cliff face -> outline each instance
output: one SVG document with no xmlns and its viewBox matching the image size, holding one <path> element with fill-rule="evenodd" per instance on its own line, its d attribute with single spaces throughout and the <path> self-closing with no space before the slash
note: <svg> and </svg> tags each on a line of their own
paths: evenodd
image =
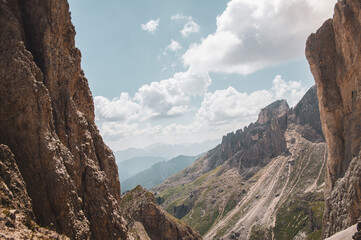
<svg viewBox="0 0 361 240">
<path fill-rule="evenodd" d="M 306 55 L 316 82 L 323 130 L 328 147 L 328 153 L 325 194 L 326 204 L 324 222 L 324 236 L 328 236 L 347 227 L 356 222 L 361 213 L 361 156 L 360 152 L 361 142 L 361 79 L 361 2 L 357 0 L 342 0 L 336 4 L 333 19 L 327 20 L 318 31 L 310 36 L 307 42 Z"/>
<path fill-rule="evenodd" d="M 0 239 L 45 239 L 68 240 L 70 239 L 66 237 L 48 229 L 42 228 L 35 223 L 31 200 L 27 192 L 25 183 L 15 161 L 14 156 L 7 145 L 0 144 L 0 224 Z"/>
<path fill-rule="evenodd" d="M 238 168 L 240 173 L 244 173 L 244 170 L 254 171 L 251 169 L 266 165 L 271 158 L 279 155 L 286 151 L 286 144 L 283 134 L 287 126 L 287 114 L 289 107 L 285 100 L 280 100 L 273 103 L 261 110 L 257 122 L 251 124 L 247 127 L 228 134 L 222 138 L 221 144 L 209 152 L 207 158 L 207 165 L 206 172 L 214 169 L 228 160 L 230 165 Z"/>
<path fill-rule="evenodd" d="M 123 197 L 121 203 L 122 208 L 126 214 L 125 216 L 129 224 L 130 233 L 135 239 L 146 240 L 150 239 L 157 240 L 159 239 L 164 240 L 200 240 L 203 238 L 188 225 L 174 218 L 167 213 L 157 204 L 153 194 L 140 186 L 139 185 Z"/>
<path fill-rule="evenodd" d="M 126 238 L 124 223 L 119 209 L 120 193 L 120 186 L 117 176 L 117 169 L 112 152 L 103 142 L 94 123 L 93 100 L 86 80 L 80 66 L 81 54 L 74 44 L 75 32 L 70 20 L 67 0 L 21 0 L 17 1 L 5 0 L 0 2 L 0 110 L 0 143 L 8 145 L 15 156 L 15 160 L 26 183 L 28 194 L 32 200 L 34 214 L 41 225 L 48 226 L 74 239 L 109 239 Z"/>
</svg>

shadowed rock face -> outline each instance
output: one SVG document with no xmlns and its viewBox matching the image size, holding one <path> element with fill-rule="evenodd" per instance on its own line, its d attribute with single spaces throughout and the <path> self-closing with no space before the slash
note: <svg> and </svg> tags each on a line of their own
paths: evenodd
<svg viewBox="0 0 361 240">
<path fill-rule="evenodd" d="M 126 238 L 124 223 L 119 209 L 120 193 L 120 185 L 118 180 L 117 169 L 112 152 L 104 143 L 94 123 L 94 106 L 88 84 L 80 67 L 81 54 L 74 44 L 75 31 L 70 19 L 67 0 L 2 0 L 0 4 L 0 126 L 0 143 L 8 145 L 15 156 L 16 162 L 25 181 L 29 195 L 32 200 L 34 213 L 39 223 L 45 226 L 52 226 L 56 230 L 74 239 L 109 239 Z"/>
<path fill-rule="evenodd" d="M 127 213 L 126 217 L 130 227 L 130 231 L 134 238 L 143 240 L 148 239 L 156 240 L 160 239 L 165 240 L 200 240 L 203 238 L 188 225 L 175 219 L 163 210 L 156 202 L 156 200 L 152 194 L 140 186 L 138 186 L 125 195 L 121 202 L 122 209 Z M 141 229 L 137 223 L 141 223 Z"/>
<path fill-rule="evenodd" d="M 361 52 L 361 2 L 357 0 L 345 0 L 337 2 L 333 19 L 327 20 L 318 31 L 310 36 L 307 42 L 306 55 L 316 82 L 323 130 L 328 147 L 328 156 L 325 193 L 326 204 L 324 222 L 324 237 L 329 236 L 355 223 L 361 214 L 361 161 L 360 157 L 361 135 Z"/>
<path fill-rule="evenodd" d="M 0 239 L 44 239 L 65 240 L 69 240 L 69 238 L 56 232 L 38 226 L 34 221 L 34 216 L 31 204 L 31 200 L 27 192 L 25 183 L 22 177 L 12 153 L 7 145 L 0 144 L 0 224 Z"/>
</svg>

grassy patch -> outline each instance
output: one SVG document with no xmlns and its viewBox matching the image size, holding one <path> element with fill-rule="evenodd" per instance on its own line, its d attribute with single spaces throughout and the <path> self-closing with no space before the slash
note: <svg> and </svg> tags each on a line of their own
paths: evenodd
<svg viewBox="0 0 361 240">
<path fill-rule="evenodd" d="M 227 203 L 224 209 L 222 216 L 222 218 L 226 216 L 228 212 L 232 210 L 237 204 L 237 202 L 234 195 L 232 195 L 227 202 Z"/>
<path fill-rule="evenodd" d="M 298 232 L 303 231 L 309 234 L 319 231 L 321 228 L 322 224 L 323 206 L 322 195 L 316 194 L 308 194 L 300 198 L 300 197 L 290 200 L 286 206 L 280 208 L 277 213 L 276 224 L 274 229 L 274 233 L 275 239 L 292 239 L 296 236 Z M 314 237 L 318 235 L 316 234 L 310 237 Z"/>
<path fill-rule="evenodd" d="M 307 234 L 306 240 L 321 240 L 322 238 L 322 230 L 318 230 L 314 232 L 313 232 L 308 235 Z"/>
<path fill-rule="evenodd" d="M 251 234 L 250 235 L 249 240 L 271 240 L 272 238 L 272 234 L 270 229 L 265 229 L 258 225 L 257 226 L 253 226 L 251 230 Z"/>
</svg>

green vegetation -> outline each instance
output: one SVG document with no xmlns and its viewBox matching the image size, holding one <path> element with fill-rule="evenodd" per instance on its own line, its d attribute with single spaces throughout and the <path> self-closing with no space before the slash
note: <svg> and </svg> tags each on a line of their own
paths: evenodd
<svg viewBox="0 0 361 240">
<path fill-rule="evenodd" d="M 232 210 L 237 204 L 237 202 L 235 198 L 235 196 L 233 193 L 232 195 L 227 202 L 227 203 L 224 209 L 222 216 L 222 218 L 226 216 L 228 212 Z"/>
<path fill-rule="evenodd" d="M 213 186 L 213 182 L 216 177 L 209 177 L 211 176 L 215 176 L 217 172 L 222 168 L 217 166 L 217 168 L 207 173 L 203 174 L 193 181 L 189 183 L 176 186 L 177 187 L 170 188 L 163 191 L 159 194 L 160 197 L 165 199 L 165 209 L 168 214 L 173 214 L 173 210 L 175 206 L 179 206 L 183 204 L 189 207 L 190 203 L 189 194 L 190 193 L 195 190 L 200 191 L 201 195 L 198 197 L 198 201 L 195 202 L 191 212 L 190 212 L 185 216 L 181 220 L 189 224 L 194 228 L 199 231 L 201 235 L 206 233 L 211 227 L 219 216 L 219 206 L 207 205 L 206 201 L 207 197 Z M 227 205 L 228 211 L 236 204 L 231 201 Z"/>
<path fill-rule="evenodd" d="M 186 215 L 182 220 L 186 221 L 202 235 L 204 235 L 212 226 L 215 221 L 219 215 L 219 206 L 215 206 L 212 210 L 213 211 L 206 211 L 206 207 L 205 202 L 201 201 L 200 201 L 193 207 L 193 211 Z"/>
<path fill-rule="evenodd" d="M 276 223 L 274 230 L 275 239 L 292 239 L 296 236 L 298 232 L 303 231 L 309 234 L 310 239 L 319 239 L 317 237 L 321 228 L 322 217 L 323 211 L 323 202 L 321 194 L 308 194 L 304 196 L 296 198 L 290 200 L 287 205 L 280 208 L 277 214 Z"/>
<path fill-rule="evenodd" d="M 271 240 L 272 238 L 272 233 L 270 229 L 265 229 L 258 225 L 256 226 L 254 225 L 251 230 L 251 234 L 250 235 L 249 240 Z"/>
<path fill-rule="evenodd" d="M 306 240 L 321 240 L 322 238 L 322 230 L 318 230 L 314 232 L 313 232 L 308 235 L 307 234 Z"/>
</svg>

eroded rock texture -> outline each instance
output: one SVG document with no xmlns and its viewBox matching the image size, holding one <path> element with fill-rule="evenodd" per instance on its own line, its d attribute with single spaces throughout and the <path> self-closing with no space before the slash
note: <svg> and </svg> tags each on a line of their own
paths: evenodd
<svg viewBox="0 0 361 240">
<path fill-rule="evenodd" d="M 0 239 L 31 239 L 35 240 L 42 239 L 66 240 L 70 239 L 66 237 L 48 229 L 43 228 L 37 225 L 34 220 L 34 216 L 31 204 L 31 200 L 27 192 L 25 183 L 18 168 L 13 155 L 7 145 L 0 144 L 0 224 Z"/>
<path fill-rule="evenodd" d="M 126 213 L 126 217 L 130 226 L 130 232 L 135 239 L 148 240 L 200 240 L 203 238 L 188 225 L 172 217 L 157 204 L 153 194 L 140 186 L 138 186 L 130 192 L 122 199 L 121 204 L 122 207 Z"/>
<path fill-rule="evenodd" d="M 323 130 L 328 146 L 328 156 L 325 193 L 326 203 L 324 222 L 324 236 L 329 236 L 355 223 L 361 214 L 361 156 L 360 152 L 361 140 L 361 51 L 361 2 L 357 0 L 345 0 L 337 2 L 333 19 L 326 21 L 316 34 L 312 34 L 307 41 L 306 54 L 308 60 L 317 85 L 321 118 Z"/>
<path fill-rule="evenodd" d="M 32 200 L 34 214 L 41 225 L 47 226 L 74 239 L 127 239 L 126 231 L 119 207 L 120 189 L 115 161 L 112 152 L 104 143 L 94 123 L 94 109 L 92 97 L 86 80 L 80 66 L 81 55 L 74 43 L 75 30 L 70 20 L 69 6 L 66 0 L 0 0 L 0 143 L 8 145 L 15 156 L 16 162 L 27 187 L 27 192 Z"/>
</svg>

